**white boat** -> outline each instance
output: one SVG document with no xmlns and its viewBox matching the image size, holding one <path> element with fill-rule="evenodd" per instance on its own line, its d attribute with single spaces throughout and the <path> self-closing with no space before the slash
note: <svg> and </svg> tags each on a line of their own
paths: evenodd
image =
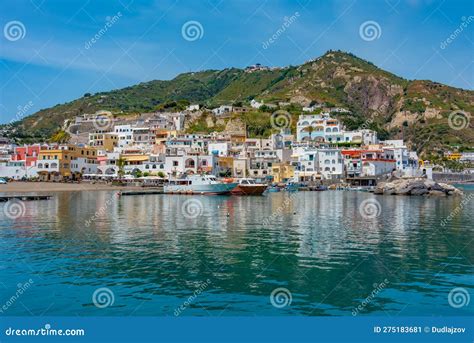
<svg viewBox="0 0 474 343">
<path fill-rule="evenodd" d="M 218 181 L 214 175 L 192 175 L 182 179 L 171 179 L 168 184 L 164 184 L 163 189 L 164 193 L 169 194 L 226 194 L 231 192 L 237 185 L 237 183 L 226 183 Z"/>
</svg>

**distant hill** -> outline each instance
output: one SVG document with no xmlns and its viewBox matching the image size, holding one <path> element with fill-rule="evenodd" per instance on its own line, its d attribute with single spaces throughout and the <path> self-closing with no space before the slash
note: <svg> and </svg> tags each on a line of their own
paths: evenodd
<svg viewBox="0 0 474 343">
<path fill-rule="evenodd" d="M 108 110 L 123 115 L 140 112 L 148 112 L 164 108 L 174 101 L 184 100 L 209 106 L 249 101 L 253 98 L 269 103 L 290 102 L 296 104 L 291 113 L 296 116 L 301 106 L 316 102 L 347 108 L 353 112 L 349 115 L 336 115 L 350 128 L 357 128 L 364 124 L 378 131 L 382 138 L 404 138 L 414 150 L 427 153 L 456 148 L 461 150 L 472 149 L 474 145 L 474 131 L 470 122 L 460 130 L 455 130 L 448 123 L 448 115 L 454 111 L 463 111 L 474 115 L 474 91 L 459 89 L 426 80 L 405 80 L 349 53 L 338 51 L 329 51 L 322 56 L 299 66 L 251 71 L 233 68 L 221 70 L 211 70 L 182 74 L 169 81 L 152 81 L 117 90 L 86 95 L 79 99 L 39 111 L 15 124 L 15 136 L 21 139 L 32 140 L 48 137 L 62 125 L 63 121 L 83 113 L 92 113 L 98 110 Z M 254 118 L 262 115 L 259 122 L 270 114 L 260 112 L 249 115 Z"/>
</svg>

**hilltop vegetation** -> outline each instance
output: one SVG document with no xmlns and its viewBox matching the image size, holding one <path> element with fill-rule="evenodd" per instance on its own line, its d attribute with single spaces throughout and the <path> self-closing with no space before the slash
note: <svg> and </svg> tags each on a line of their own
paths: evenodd
<svg viewBox="0 0 474 343">
<path fill-rule="evenodd" d="M 37 140 L 49 137 L 60 128 L 64 120 L 83 113 L 92 113 L 98 110 L 108 110 L 123 115 L 160 110 L 175 111 L 182 110 L 188 103 L 199 103 L 209 107 L 240 102 L 247 103 L 253 98 L 266 103 L 291 102 L 293 107 L 289 108 L 295 124 L 300 107 L 316 102 L 347 108 L 351 114 L 336 114 L 351 130 L 364 125 L 378 131 L 381 138 L 404 138 L 412 148 L 425 153 L 435 153 L 445 149 L 472 149 L 474 145 L 474 133 L 471 122 L 460 130 L 455 130 L 448 125 L 448 115 L 453 111 L 460 110 L 470 114 L 474 113 L 474 92 L 455 88 L 429 81 L 409 81 L 381 69 L 369 62 L 350 54 L 338 51 L 329 51 L 325 55 L 299 66 L 250 71 L 233 68 L 182 74 L 170 81 L 152 81 L 113 91 L 90 94 L 71 102 L 42 110 L 14 125 L 16 129 L 13 135 L 24 140 Z M 257 111 L 241 115 L 252 135 L 265 135 L 271 130 L 269 121 L 271 110 Z M 210 128 L 203 118 L 193 123 L 190 129 L 194 131 L 209 131 L 213 129 L 223 129 L 223 125 Z"/>
</svg>

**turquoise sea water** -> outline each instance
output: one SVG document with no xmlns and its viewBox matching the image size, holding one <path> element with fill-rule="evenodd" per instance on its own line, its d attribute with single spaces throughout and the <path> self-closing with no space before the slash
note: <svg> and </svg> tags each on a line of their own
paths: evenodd
<svg viewBox="0 0 474 343">
<path fill-rule="evenodd" d="M 138 316 L 143 315 L 171 316 L 292 315 L 332 316 L 373 315 L 406 316 L 410 315 L 461 316 L 474 314 L 473 242 L 474 236 L 474 192 L 467 191 L 464 197 L 437 198 L 381 196 L 360 192 L 327 191 L 323 192 L 276 193 L 260 197 L 154 195 L 117 197 L 115 192 L 87 192 L 55 193 L 53 200 L 20 203 L 16 211 L 3 202 L 0 207 L 0 315 Z M 370 207 L 365 213 L 360 207 L 368 203 Z"/>
</svg>

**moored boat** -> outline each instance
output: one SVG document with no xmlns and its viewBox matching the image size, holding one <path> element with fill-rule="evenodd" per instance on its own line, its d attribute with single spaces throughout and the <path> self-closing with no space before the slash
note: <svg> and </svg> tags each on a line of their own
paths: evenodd
<svg viewBox="0 0 474 343">
<path fill-rule="evenodd" d="M 295 192 L 299 190 L 300 185 L 298 183 L 290 182 L 291 183 L 287 183 L 284 188 L 287 191 L 291 192 Z"/>
<path fill-rule="evenodd" d="M 278 188 L 278 186 L 274 184 L 274 185 L 269 186 L 266 190 L 266 192 L 270 193 L 271 192 L 279 192 L 281 190 L 279 186 Z"/>
<path fill-rule="evenodd" d="M 328 187 L 323 185 L 319 185 L 315 186 L 309 186 L 309 190 L 312 191 L 324 191 L 328 190 Z"/>
<path fill-rule="evenodd" d="M 163 192 L 166 194 L 217 194 L 227 194 L 231 192 L 237 185 L 237 183 L 230 182 L 226 183 L 218 181 L 214 175 L 192 175 L 181 179 L 171 179 L 168 184 L 163 186 Z"/>
<path fill-rule="evenodd" d="M 267 185 L 266 185 L 262 183 L 257 183 L 254 179 L 248 178 L 241 178 L 243 179 L 238 179 L 238 185 L 231 192 L 232 194 L 237 195 L 262 195 L 263 192 L 267 189 Z"/>
</svg>

